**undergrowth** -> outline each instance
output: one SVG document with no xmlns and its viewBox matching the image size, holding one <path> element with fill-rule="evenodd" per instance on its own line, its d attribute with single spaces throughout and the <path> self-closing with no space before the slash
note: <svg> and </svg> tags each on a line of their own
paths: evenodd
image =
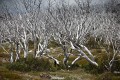
<svg viewBox="0 0 120 80">
<path fill-rule="evenodd" d="M 51 63 L 48 59 L 42 59 L 44 58 L 39 59 L 35 58 L 37 59 L 32 58 L 22 59 L 24 58 L 21 59 L 16 62 L 8 64 L 7 67 L 9 70 L 13 70 L 25 72 L 32 71 L 55 71 L 56 69 Z"/>
</svg>

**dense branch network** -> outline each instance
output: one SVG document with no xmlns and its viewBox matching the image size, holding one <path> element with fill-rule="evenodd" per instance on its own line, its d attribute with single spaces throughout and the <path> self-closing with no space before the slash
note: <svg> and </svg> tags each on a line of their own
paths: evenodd
<svg viewBox="0 0 120 80">
<path fill-rule="evenodd" d="M 98 66 L 91 52 L 85 45 L 85 43 L 87 43 L 89 37 L 94 36 L 96 40 L 96 38 L 100 38 L 100 41 L 104 40 L 104 44 L 108 44 L 113 46 L 113 56 L 109 63 L 109 67 L 108 66 L 106 67 L 110 69 L 113 64 L 116 55 L 117 56 L 118 55 L 120 46 L 119 47 L 120 35 L 120 29 L 119 24 L 115 22 L 114 15 L 116 14 L 112 13 L 103 11 L 98 13 L 93 11 L 95 10 L 91 10 L 92 6 L 91 7 L 90 2 L 92 1 L 86 0 L 85 3 L 81 3 L 80 0 L 75 0 L 76 4 L 75 5 L 71 5 L 61 2 L 60 5 L 53 5 L 52 1 L 50 0 L 49 0 L 48 4 L 49 4 L 47 8 L 44 10 L 41 9 L 42 0 L 32 0 L 34 1 L 28 0 L 22 0 L 20 4 L 24 5 L 25 10 L 26 10 L 24 14 L 17 14 L 17 16 L 11 16 L 12 19 L 8 19 L 0 22 L 0 40 L 1 44 L 0 45 L 4 50 L 5 52 L 10 54 L 11 55 L 10 60 L 11 63 L 20 59 L 21 52 L 23 51 L 24 56 L 22 57 L 27 58 L 31 50 L 33 53 L 33 57 L 35 58 L 39 58 L 45 56 L 48 58 L 52 59 L 55 63 L 59 65 L 60 61 L 55 57 L 54 57 L 49 53 L 52 52 L 48 48 L 49 42 L 53 40 L 55 42 L 60 45 L 60 46 L 63 51 L 64 58 L 63 59 L 63 64 L 67 67 L 71 67 L 68 64 L 69 59 L 71 55 L 77 55 L 76 56 L 76 58 L 72 61 L 71 65 L 74 65 L 76 61 L 77 61 L 82 57 L 92 64 Z M 3 45 L 1 45 L 5 42 L 6 42 L 10 45 L 9 47 L 9 51 L 5 49 Z M 31 45 L 30 42 L 31 40 L 33 44 L 33 49 L 30 50 L 29 45 Z M 79 54 L 74 53 L 74 54 L 71 52 L 74 50 L 78 51 Z M 15 61 L 13 57 L 15 52 L 16 56 Z"/>
</svg>

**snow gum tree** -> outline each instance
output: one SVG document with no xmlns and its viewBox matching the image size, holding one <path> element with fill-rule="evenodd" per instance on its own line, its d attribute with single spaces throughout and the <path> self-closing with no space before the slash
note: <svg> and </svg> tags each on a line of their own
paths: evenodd
<svg viewBox="0 0 120 80">
<path fill-rule="evenodd" d="M 48 7 L 48 16 L 49 16 L 51 20 L 50 22 L 53 26 L 52 25 L 53 30 L 53 34 L 54 40 L 55 40 L 60 44 L 62 49 L 63 49 L 64 55 L 64 57 L 63 62 L 66 67 L 68 67 L 69 66 L 67 62 L 68 62 L 69 57 L 71 53 L 69 49 L 71 46 L 71 49 L 77 50 L 79 53 L 78 57 L 71 63 L 73 65 L 76 61 L 80 59 L 80 57 L 84 57 L 86 60 L 95 65 L 97 66 L 99 65 L 95 62 L 94 57 L 86 46 L 84 46 L 84 44 L 86 41 L 86 37 L 89 33 L 92 28 L 92 14 L 85 11 L 84 11 L 83 7 L 82 9 L 77 6 L 70 6 L 64 3 L 62 3 L 61 6 L 57 5 L 56 6 L 55 8 L 51 8 L 51 6 Z M 89 58 L 84 51 L 86 51 L 90 56 Z"/>
</svg>

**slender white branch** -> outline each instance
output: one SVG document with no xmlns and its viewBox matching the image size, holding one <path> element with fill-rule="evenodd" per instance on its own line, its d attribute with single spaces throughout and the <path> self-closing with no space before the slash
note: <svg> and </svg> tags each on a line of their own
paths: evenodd
<svg viewBox="0 0 120 80">
<path fill-rule="evenodd" d="M 81 56 L 79 56 L 73 60 L 71 64 L 71 65 L 75 64 L 75 62 L 79 60 Z"/>
<path fill-rule="evenodd" d="M 48 55 L 46 56 L 52 59 L 59 65 L 59 62 L 61 61 L 59 61 L 55 58 L 52 56 Z"/>
</svg>

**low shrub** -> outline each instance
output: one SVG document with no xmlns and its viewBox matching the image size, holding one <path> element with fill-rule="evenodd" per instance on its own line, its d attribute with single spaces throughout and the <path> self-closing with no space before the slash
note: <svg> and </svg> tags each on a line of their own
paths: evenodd
<svg viewBox="0 0 120 80">
<path fill-rule="evenodd" d="M 7 66 L 8 69 L 11 70 L 24 71 L 22 72 L 27 71 L 54 71 L 57 69 L 52 65 L 54 64 L 50 64 L 52 63 L 47 59 L 42 59 L 44 58 L 39 59 L 35 58 L 37 59 L 31 58 L 27 58 L 29 59 L 24 60 L 26 59 L 21 59 L 16 62 L 13 63 L 8 65 Z"/>
<path fill-rule="evenodd" d="M 29 71 L 30 68 L 25 62 L 21 61 L 16 61 L 18 62 L 10 63 L 8 64 L 7 67 L 9 70 L 13 70 L 22 71 Z"/>
<path fill-rule="evenodd" d="M 86 72 L 89 72 L 93 74 L 100 74 L 104 72 L 105 71 L 107 70 L 105 69 L 104 65 L 99 65 L 98 67 L 93 65 L 94 64 L 87 63 L 89 64 L 82 65 L 81 68 L 85 69 Z"/>
</svg>

